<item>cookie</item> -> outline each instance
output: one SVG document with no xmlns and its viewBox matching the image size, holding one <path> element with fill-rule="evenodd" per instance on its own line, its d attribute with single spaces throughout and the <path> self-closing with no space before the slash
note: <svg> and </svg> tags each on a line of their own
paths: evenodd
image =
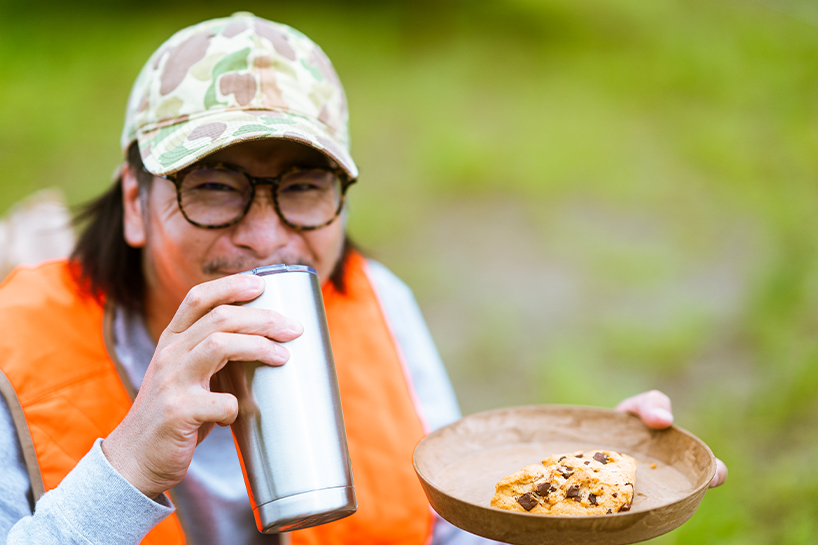
<svg viewBox="0 0 818 545">
<path fill-rule="evenodd" d="M 548 456 L 541 464 L 528 465 L 521 470 L 502 479 L 496 484 L 496 491 L 490 506 L 513 511 L 564 516 L 602 515 L 628 511 L 632 505 L 637 464 L 633 457 L 604 449 Z"/>
</svg>

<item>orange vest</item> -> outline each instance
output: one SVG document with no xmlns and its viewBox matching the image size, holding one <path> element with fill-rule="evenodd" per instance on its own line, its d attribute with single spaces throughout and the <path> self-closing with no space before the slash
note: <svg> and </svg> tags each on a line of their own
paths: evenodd
<svg viewBox="0 0 818 545">
<path fill-rule="evenodd" d="M 106 437 L 124 417 L 132 403 L 110 355 L 112 347 L 106 333 L 104 305 L 80 292 L 65 261 L 59 260 L 28 268 L 17 268 L 0 287 L 0 366 L 18 399 L 22 414 L 17 418 L 18 432 L 26 456 L 35 496 L 40 478 L 45 491 L 55 488 L 88 451 L 97 437 Z M 360 543 L 423 544 L 431 538 L 433 515 L 412 468 L 412 450 L 425 432 L 413 401 L 414 397 L 398 347 L 367 276 L 365 259 L 355 253 L 349 260 L 345 277 L 347 293 L 338 293 L 328 281 L 322 288 L 339 384 L 359 511 L 343 520 L 291 533 L 293 545 Z M 184 534 L 175 513 L 156 526 L 142 542 L 160 545 L 184 543 Z M 16 404 L 8 400 L 14 414 Z"/>
</svg>

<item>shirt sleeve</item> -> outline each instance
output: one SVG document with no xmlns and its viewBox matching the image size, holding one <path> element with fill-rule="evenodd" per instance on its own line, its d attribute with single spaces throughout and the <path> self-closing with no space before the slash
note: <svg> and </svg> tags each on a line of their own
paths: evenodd
<svg viewBox="0 0 818 545">
<path fill-rule="evenodd" d="M 32 514 L 32 504 L 31 487 L 22 452 L 10 410 L 4 396 L 0 394 L 0 459 L 4 468 L 0 473 L 0 542 L 4 542 L 12 526 L 19 520 Z"/>
<path fill-rule="evenodd" d="M 113 545 L 138 544 L 153 527 L 173 512 L 174 508 L 165 495 L 160 495 L 155 502 L 137 490 L 111 466 L 101 449 L 102 439 L 98 439 L 91 449 L 57 487 L 43 495 L 36 503 L 33 514 L 31 508 L 31 487 L 21 449 L 6 400 L 0 395 L 0 456 L 5 466 L 0 475 L 0 542 L 10 545 L 27 544 L 76 544 Z"/>
</svg>

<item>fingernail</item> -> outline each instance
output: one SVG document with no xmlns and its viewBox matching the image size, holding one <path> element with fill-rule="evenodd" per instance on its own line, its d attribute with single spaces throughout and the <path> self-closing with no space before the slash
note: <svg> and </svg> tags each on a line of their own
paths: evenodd
<svg viewBox="0 0 818 545">
<path fill-rule="evenodd" d="M 660 408 L 652 409 L 652 415 L 655 419 L 664 421 L 670 423 L 672 423 L 674 419 L 673 415 L 668 410 Z"/>
<path fill-rule="evenodd" d="M 716 473 L 712 479 L 710 485 L 709 483 L 709 488 L 712 488 L 716 486 L 718 482 L 718 473 Z"/>
<path fill-rule="evenodd" d="M 292 333 L 297 335 L 301 335 L 304 330 L 303 325 L 299 321 L 293 320 L 289 320 L 288 326 Z"/>
<path fill-rule="evenodd" d="M 289 360 L 290 354 L 288 350 L 284 347 L 279 344 L 275 343 L 275 348 L 277 359 L 284 363 Z"/>
</svg>

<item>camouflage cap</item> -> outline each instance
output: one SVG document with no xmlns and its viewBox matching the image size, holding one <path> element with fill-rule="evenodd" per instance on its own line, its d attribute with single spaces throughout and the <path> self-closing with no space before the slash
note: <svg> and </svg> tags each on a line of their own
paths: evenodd
<svg viewBox="0 0 818 545">
<path fill-rule="evenodd" d="M 146 170 L 158 175 L 173 173 L 220 149 L 244 141 L 272 138 L 292 140 L 319 150 L 339 164 L 351 178 L 358 178 L 357 168 L 349 153 L 348 112 L 344 90 L 328 58 L 316 44 L 295 29 L 241 12 L 229 17 L 207 21 L 177 32 L 153 54 L 138 76 L 130 95 L 121 142 L 124 153 L 136 138 Z"/>
</svg>

